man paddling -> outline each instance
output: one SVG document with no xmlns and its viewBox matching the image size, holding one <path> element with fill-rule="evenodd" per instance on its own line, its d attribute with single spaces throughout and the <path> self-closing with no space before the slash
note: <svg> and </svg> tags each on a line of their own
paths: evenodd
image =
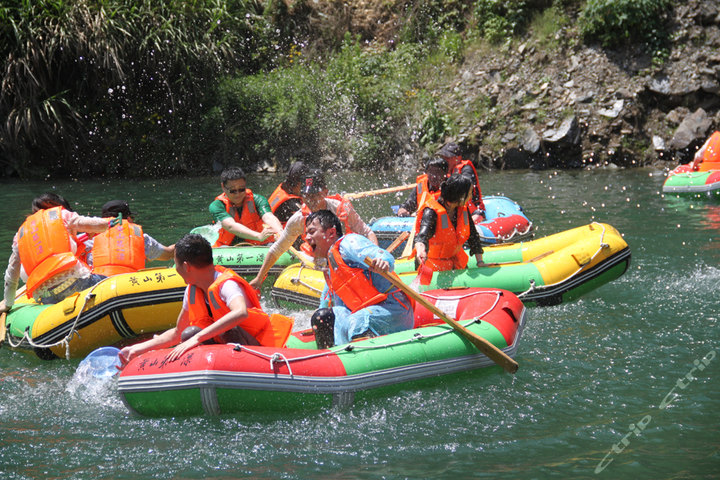
<svg viewBox="0 0 720 480">
<path fill-rule="evenodd" d="M 414 321 L 412 304 L 406 295 L 395 287 L 378 272 L 392 271 L 394 263 L 392 255 L 363 236 L 351 233 L 343 236 L 342 224 L 336 215 L 328 210 L 319 210 L 310 214 L 307 219 L 305 239 L 312 249 L 316 258 L 327 259 L 326 281 L 331 295 L 332 308 L 321 308 L 312 315 L 311 322 L 319 349 L 347 343 L 357 338 L 378 336 L 412 328 Z M 364 261 L 367 257 L 372 261 L 369 267 Z"/>
</svg>

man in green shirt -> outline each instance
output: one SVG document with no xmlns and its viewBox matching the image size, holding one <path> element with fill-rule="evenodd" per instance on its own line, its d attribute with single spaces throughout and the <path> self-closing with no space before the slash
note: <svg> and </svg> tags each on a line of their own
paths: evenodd
<svg viewBox="0 0 720 480">
<path fill-rule="evenodd" d="M 222 194 L 218 195 L 210 205 L 209 210 L 214 222 L 219 222 L 222 227 L 219 233 L 218 239 L 213 246 L 233 245 L 241 241 L 245 241 L 254 244 L 265 244 L 273 241 L 273 235 L 282 233 L 282 226 L 271 210 L 268 201 L 264 196 L 256 194 L 247 188 L 246 175 L 240 167 L 229 167 L 222 172 L 221 179 Z"/>
</svg>

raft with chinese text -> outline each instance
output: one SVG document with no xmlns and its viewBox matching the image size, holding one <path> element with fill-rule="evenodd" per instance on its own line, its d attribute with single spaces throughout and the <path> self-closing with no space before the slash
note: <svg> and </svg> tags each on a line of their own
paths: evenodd
<svg viewBox="0 0 720 480">
<path fill-rule="evenodd" d="M 90 288 L 72 295 L 57 304 L 41 305 L 23 295 L 17 299 L 11 311 L 7 314 L 5 342 L 12 349 L 35 353 L 40 359 L 69 358 L 79 358 L 100 347 L 114 345 L 174 327 L 182 307 L 182 301 L 186 284 L 174 268 L 155 268 L 109 277 Z"/>
<path fill-rule="evenodd" d="M 281 412 L 352 404 L 357 399 L 389 393 L 394 389 L 420 388 L 432 381 L 442 381 L 450 376 L 494 366 L 493 362 L 466 339 L 423 307 L 416 305 L 414 329 L 357 341 L 327 349 L 317 350 L 312 329 L 293 333 L 284 348 L 226 345 L 196 346 L 174 362 L 165 361 L 170 349 L 148 352 L 134 359 L 122 370 L 118 382 L 118 390 L 128 410 L 144 416 L 173 416 L 271 411 Z M 470 330 L 484 338 L 511 357 L 515 356 L 525 321 L 525 307 L 512 292 L 494 289 L 450 289 L 424 292 L 424 296 L 442 311 L 458 320 Z"/>
</svg>

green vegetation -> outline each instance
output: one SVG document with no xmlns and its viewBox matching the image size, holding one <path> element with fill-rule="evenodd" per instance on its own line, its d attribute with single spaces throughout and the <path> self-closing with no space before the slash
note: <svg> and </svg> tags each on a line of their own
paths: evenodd
<svg viewBox="0 0 720 480">
<path fill-rule="evenodd" d="M 449 75 L 471 50 L 509 41 L 530 31 L 539 44 L 552 49 L 555 36 L 579 10 L 583 32 L 588 41 L 598 40 L 608 46 L 623 45 L 628 39 L 647 42 L 660 62 L 669 0 L 423 0 L 412 2 L 399 0 L 369 3 L 391 18 L 381 29 L 372 21 L 348 34 L 347 7 L 333 1 L 211 0 L 178 1 L 146 0 L 0 0 L 0 83 L 0 176 L 89 175 L 156 176 L 208 172 L 215 162 L 251 167 L 264 161 L 284 165 L 297 158 L 346 167 L 387 167 L 410 141 L 430 150 L 458 128 L 452 112 L 444 111 L 438 99 Z M 489 98 L 474 99 L 474 119 L 490 126 L 498 116 Z"/>
<path fill-rule="evenodd" d="M 582 34 L 589 40 L 598 40 L 606 47 L 619 47 L 630 42 L 643 44 L 646 50 L 655 54 L 660 50 L 666 48 L 669 36 L 668 21 L 668 15 L 673 4 L 672 0 L 588 0 L 581 12 L 579 19 Z"/>
</svg>

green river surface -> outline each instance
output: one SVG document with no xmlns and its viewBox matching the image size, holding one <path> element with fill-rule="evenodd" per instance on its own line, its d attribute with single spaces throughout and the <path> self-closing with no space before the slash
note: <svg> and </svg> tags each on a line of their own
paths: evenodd
<svg viewBox="0 0 720 480">
<path fill-rule="evenodd" d="M 513 376 L 496 367 L 435 382 L 420 389 L 401 389 L 342 408 L 211 417 L 148 419 L 129 414 L 117 394 L 115 381 L 97 383 L 74 376 L 79 360 L 46 362 L 6 348 L 0 349 L 0 479 L 70 478 L 109 479 L 280 478 L 284 479 L 443 478 L 720 478 L 720 329 L 718 324 L 720 280 L 720 203 L 662 197 L 663 171 L 658 169 L 499 172 L 480 174 L 484 194 L 504 194 L 522 205 L 540 237 L 596 221 L 610 223 L 623 234 L 632 251 L 631 267 L 622 277 L 569 304 L 530 310 L 516 359 L 521 369 Z M 208 223 L 207 205 L 219 191 L 218 178 L 176 178 L 160 180 L 1 182 L 0 267 L 4 272 L 12 239 L 35 195 L 52 189 L 66 196 L 81 214 L 98 214 L 105 200 L 126 198 L 146 232 L 168 245 L 195 226 Z M 331 190 L 353 192 L 413 182 L 414 173 L 336 173 L 327 178 Z M 389 205 L 399 203 L 405 193 L 355 200 L 356 208 L 365 219 L 391 214 Z M 280 175 L 250 176 L 249 187 L 268 195 L 281 179 Z M 297 325 L 308 326 L 310 311 L 297 312 Z M 271 306 L 266 287 L 263 302 Z"/>
</svg>

